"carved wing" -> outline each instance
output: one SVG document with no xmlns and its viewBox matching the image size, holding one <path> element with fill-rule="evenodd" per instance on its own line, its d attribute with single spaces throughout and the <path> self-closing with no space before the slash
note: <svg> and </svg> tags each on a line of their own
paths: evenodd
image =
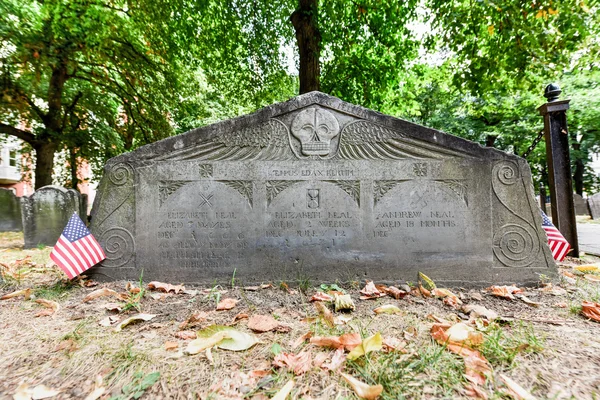
<svg viewBox="0 0 600 400">
<path fill-rule="evenodd" d="M 417 139 L 409 138 L 399 132 L 369 121 L 359 120 L 345 126 L 341 134 L 338 156 L 343 159 L 367 159 L 382 160 L 411 158 L 416 159 L 437 159 L 453 157 L 466 157 L 463 153 L 422 141 Z"/>
<path fill-rule="evenodd" d="M 275 119 L 271 119 L 265 123 L 225 133 L 213 138 L 156 158 L 154 160 L 188 160 L 192 159 L 209 160 L 282 160 L 290 158 L 293 154 L 289 146 L 288 131 L 286 126 L 281 122 Z"/>
</svg>

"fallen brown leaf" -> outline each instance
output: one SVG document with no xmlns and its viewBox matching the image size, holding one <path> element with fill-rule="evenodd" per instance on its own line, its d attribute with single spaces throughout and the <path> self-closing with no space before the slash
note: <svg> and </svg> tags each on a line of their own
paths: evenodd
<svg viewBox="0 0 600 400">
<path fill-rule="evenodd" d="M 354 391 L 358 397 L 368 400 L 372 400 L 376 399 L 380 396 L 383 391 L 383 386 L 381 385 L 370 386 L 366 383 L 362 382 L 348 374 L 342 373 L 340 371 L 340 374 L 343 378 L 350 386 Z"/>
<path fill-rule="evenodd" d="M 180 331 L 175 333 L 174 335 L 175 337 L 184 340 L 189 340 L 198 338 L 196 332 L 187 330 L 188 331 Z"/>
<path fill-rule="evenodd" d="M 401 299 L 408 295 L 409 293 L 402 290 L 394 286 L 390 286 L 386 288 L 386 293 L 390 296 L 396 299 Z"/>
<path fill-rule="evenodd" d="M 321 292 L 317 292 L 313 294 L 309 300 L 310 302 L 317 301 L 324 301 L 329 302 L 333 301 L 333 297 L 328 294 Z"/>
<path fill-rule="evenodd" d="M 48 387 L 44 385 L 38 385 L 34 388 L 30 388 L 26 383 L 21 383 L 17 388 L 16 392 L 12 395 L 14 400 L 27 400 L 34 399 L 32 400 L 44 399 L 56 396 L 60 393 L 60 390 L 55 390 Z"/>
<path fill-rule="evenodd" d="M 112 296 L 117 298 L 121 300 L 127 299 L 128 295 L 124 294 L 120 294 L 113 290 L 108 288 L 103 288 L 94 291 L 90 293 L 86 296 L 84 297 L 83 302 L 88 302 L 97 298 L 107 296 Z"/>
<path fill-rule="evenodd" d="M 253 314 L 249 319 L 248 324 L 248 328 L 256 332 L 266 332 L 271 331 L 277 329 L 281 324 L 271 316 L 267 315 Z"/>
<path fill-rule="evenodd" d="M 15 291 L 11 293 L 4 295 L 0 298 L 0 300 L 5 300 L 21 296 L 25 296 L 24 297 L 25 300 L 29 300 L 31 295 L 31 290 L 29 287 L 28 289 L 24 289 Z"/>
<path fill-rule="evenodd" d="M 288 396 L 293 388 L 294 384 L 295 384 L 293 380 L 289 380 L 275 395 L 271 400 L 285 400 Z"/>
<path fill-rule="evenodd" d="M 57 302 L 49 300 L 43 299 L 36 299 L 35 302 L 47 308 L 49 309 L 38 312 L 35 316 L 37 317 L 42 316 L 49 316 L 54 314 L 57 313 L 60 308 L 60 306 Z"/>
<path fill-rule="evenodd" d="M 348 333 L 342 335 L 338 337 L 314 337 L 310 338 L 310 343 L 315 345 L 325 347 L 340 348 L 344 348 L 349 351 L 362 344 L 362 340 L 359 333 Z"/>
<path fill-rule="evenodd" d="M 373 299 L 381 297 L 386 295 L 386 293 L 385 292 L 381 292 L 372 281 L 367 280 L 364 288 L 360 290 L 361 295 L 360 298 L 362 300 Z"/>
<path fill-rule="evenodd" d="M 304 343 L 307 340 L 311 338 L 313 333 L 310 331 L 308 331 L 308 332 L 298 338 L 292 343 L 291 348 L 294 349 L 298 347 Z"/>
<path fill-rule="evenodd" d="M 591 302 L 587 301 L 583 301 L 582 304 L 582 314 L 588 318 L 589 318 L 597 322 L 600 322 L 600 303 Z"/>
<path fill-rule="evenodd" d="M 276 355 L 272 365 L 279 367 L 286 367 L 294 372 L 295 375 L 301 375 L 309 371 L 312 365 L 312 358 L 310 353 L 306 351 L 297 354 L 287 353 L 282 352 Z"/>
<path fill-rule="evenodd" d="M 147 285 L 148 289 L 161 291 L 166 293 L 171 292 L 178 294 L 186 288 L 182 285 L 173 285 L 165 283 L 154 281 L 152 282 L 151 282 Z"/>
<path fill-rule="evenodd" d="M 118 321 L 119 318 L 116 316 L 108 316 L 99 321 L 99 325 L 106 327 L 110 326 Z"/>
<path fill-rule="evenodd" d="M 190 326 L 194 326 L 207 320 L 209 314 L 203 311 L 198 311 L 200 312 L 196 312 L 189 317 L 183 322 L 179 325 L 179 329 L 182 330 L 187 328 Z"/>
<path fill-rule="evenodd" d="M 117 325 L 113 330 L 115 332 L 119 332 L 126 326 L 134 322 L 143 321 L 148 321 L 152 319 L 157 316 L 154 314 L 145 314 L 141 313 L 132 316 L 124 320 Z"/>
<path fill-rule="evenodd" d="M 318 312 L 320 316 L 324 321 L 330 328 L 333 328 L 335 324 L 333 315 L 331 311 L 321 302 L 315 302 L 314 305 Z"/>
<path fill-rule="evenodd" d="M 600 276 L 591 274 L 585 274 L 584 277 L 587 280 L 593 282 L 600 282 Z"/>
<path fill-rule="evenodd" d="M 490 322 L 498 318 L 498 314 L 494 311 L 486 308 L 486 307 L 478 305 L 467 304 L 462 307 L 462 311 L 474 318 L 482 317 L 486 318 Z"/>
<path fill-rule="evenodd" d="M 486 289 L 492 293 L 492 295 L 509 299 L 514 300 L 515 298 L 513 294 L 523 293 L 523 290 L 513 285 L 511 286 L 496 286 L 494 285 Z"/>
<path fill-rule="evenodd" d="M 522 387 L 516 382 L 504 374 L 499 374 L 500 378 L 506 386 L 508 390 L 508 394 L 516 400 L 537 400 L 534 396 Z"/>
<path fill-rule="evenodd" d="M 343 348 L 338 348 L 334 353 L 329 363 L 324 363 L 322 366 L 323 369 L 331 371 L 339 371 L 343 366 L 346 361 L 346 357 Z"/>
<path fill-rule="evenodd" d="M 179 347 L 179 343 L 177 342 L 166 341 L 165 344 L 165 350 L 170 351 L 175 350 Z"/>
<path fill-rule="evenodd" d="M 58 352 L 61 351 L 66 350 L 67 353 L 70 353 L 76 350 L 77 350 L 78 347 L 76 343 L 73 339 L 66 339 L 68 340 L 64 340 L 57 345 L 54 350 L 54 352 Z"/>
<path fill-rule="evenodd" d="M 216 309 L 217 311 L 230 310 L 234 308 L 239 301 L 239 300 L 234 299 L 230 298 L 225 298 L 219 302 Z"/>
</svg>

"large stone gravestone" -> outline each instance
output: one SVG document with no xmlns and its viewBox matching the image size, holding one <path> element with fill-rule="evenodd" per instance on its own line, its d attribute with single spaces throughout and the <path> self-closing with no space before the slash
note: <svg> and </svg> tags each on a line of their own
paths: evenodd
<svg viewBox="0 0 600 400">
<path fill-rule="evenodd" d="M 136 279 L 144 269 L 144 279 L 194 283 L 230 282 L 232 276 L 245 283 L 283 280 L 310 279 L 314 282 L 351 281 L 367 278 L 379 281 L 415 280 L 420 270 L 444 285 L 486 285 L 490 283 L 536 282 L 540 274 L 553 275 L 556 269 L 541 226 L 541 216 L 533 194 L 530 168 L 521 158 L 430 129 L 359 107 L 314 91 L 249 115 L 187 132 L 108 160 L 92 212 L 91 229 L 104 248 L 108 258 L 91 272 L 99 279 Z"/>
<path fill-rule="evenodd" d="M 22 231 L 21 209 L 18 197 L 9 189 L 0 188 L 0 232 L 17 231 Z"/>
<path fill-rule="evenodd" d="M 575 211 L 576 215 L 584 215 L 589 216 L 590 212 L 588 206 L 588 200 L 583 198 L 583 197 L 576 193 L 574 193 L 573 196 Z"/>
<path fill-rule="evenodd" d="M 591 217 L 595 220 L 600 219 L 600 193 L 588 197 L 588 201 Z"/>
<path fill-rule="evenodd" d="M 21 197 L 23 227 L 25 248 L 31 248 L 40 245 L 53 246 L 57 241 L 73 213 L 77 212 L 84 221 L 86 221 L 87 197 L 74 190 L 55 186 L 45 186 L 33 192 L 35 193 L 28 197 Z"/>
</svg>

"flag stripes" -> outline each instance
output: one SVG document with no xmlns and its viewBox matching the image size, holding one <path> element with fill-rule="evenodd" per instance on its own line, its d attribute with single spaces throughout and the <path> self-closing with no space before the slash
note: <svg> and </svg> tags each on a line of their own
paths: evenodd
<svg viewBox="0 0 600 400">
<path fill-rule="evenodd" d="M 106 258 L 104 251 L 84 224 L 76 213 L 74 213 L 54 247 L 50 255 L 51 258 L 67 275 L 71 279 L 85 271 Z"/>
</svg>

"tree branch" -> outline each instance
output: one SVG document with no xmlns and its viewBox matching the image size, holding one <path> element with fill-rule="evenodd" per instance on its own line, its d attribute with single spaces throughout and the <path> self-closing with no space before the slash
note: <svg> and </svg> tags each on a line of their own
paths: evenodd
<svg viewBox="0 0 600 400">
<path fill-rule="evenodd" d="M 9 135 L 14 136 L 32 145 L 36 143 L 36 136 L 33 134 L 24 130 L 19 129 L 7 124 L 0 122 L 0 133 L 8 134 Z"/>
</svg>

